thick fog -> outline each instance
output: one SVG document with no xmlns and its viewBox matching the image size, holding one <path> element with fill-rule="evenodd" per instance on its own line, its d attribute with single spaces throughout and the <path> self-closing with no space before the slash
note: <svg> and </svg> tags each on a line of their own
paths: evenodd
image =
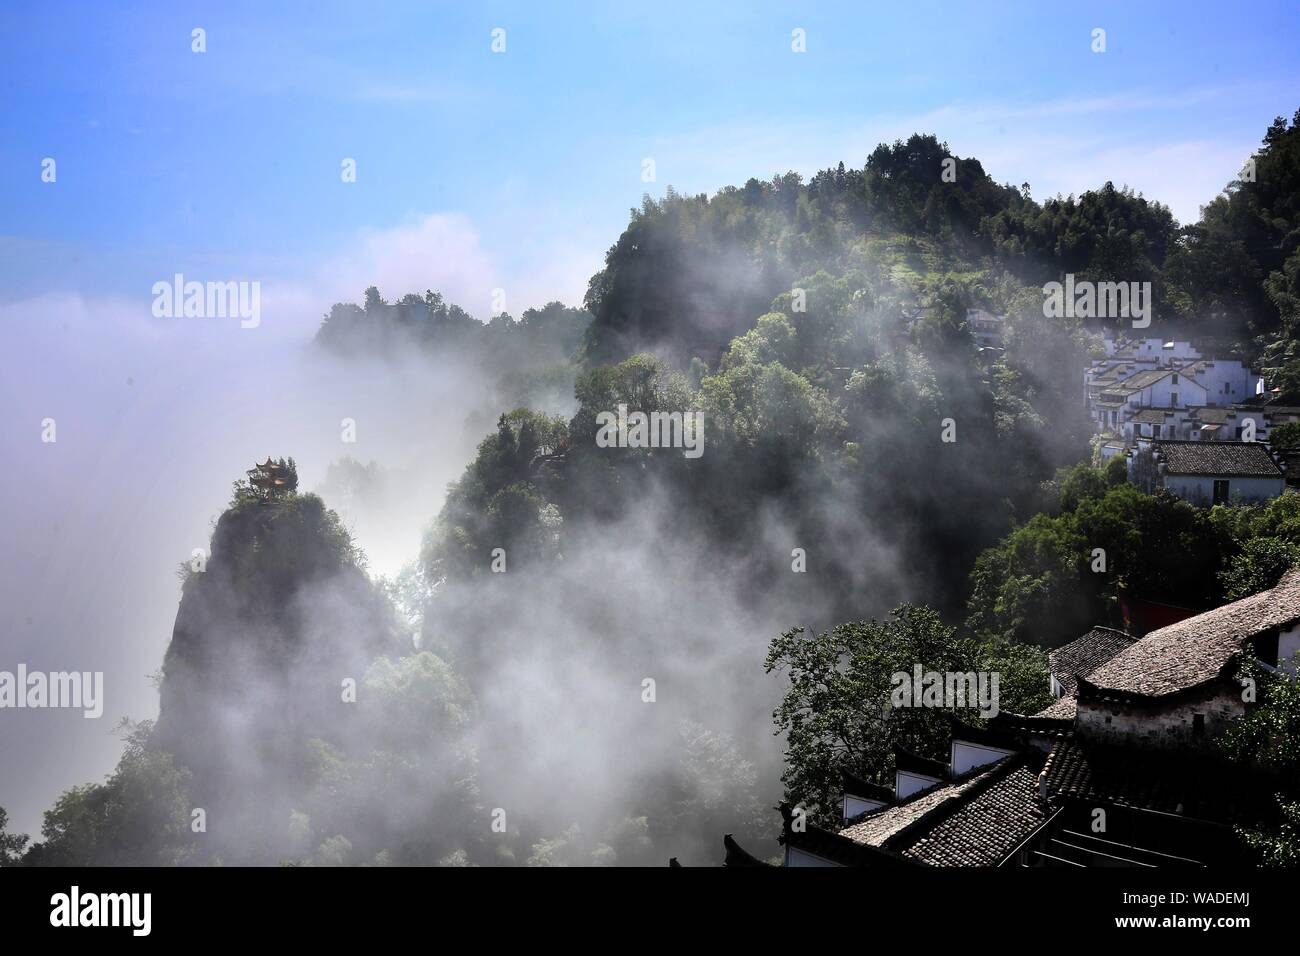
<svg viewBox="0 0 1300 956">
<path fill-rule="evenodd" d="M 13 710 L 0 752 L 6 780 L 0 799 L 17 831 L 39 832 L 41 815 L 68 786 L 102 780 L 120 757 L 117 721 L 157 716 L 157 675 L 177 618 L 180 564 L 204 548 L 238 478 L 266 455 L 296 457 L 302 490 L 317 490 L 341 515 L 366 555 L 369 574 L 392 577 L 418 558 L 423 532 L 502 408 L 494 385 L 454 356 L 340 360 L 315 347 L 310 338 L 328 304 L 265 292 L 261 326 L 244 330 L 236 319 L 156 319 L 147 301 L 87 301 L 75 296 L 52 296 L 4 307 L 0 315 L 14 358 L 4 379 L 3 448 L 13 479 L 0 503 L 8 539 L 0 582 L 6 669 L 104 671 L 103 717 L 86 720 L 78 710 Z M 733 735 L 736 758 L 756 765 L 728 771 L 748 781 L 750 820 L 730 822 L 725 808 L 706 825 L 739 829 L 757 819 L 775 826 L 781 749 L 770 728 L 780 684 L 761 670 L 767 643 L 780 629 L 808 622 L 791 608 L 818 606 L 816 594 L 747 601 L 746 568 L 713 567 L 694 529 L 676 524 L 671 500 L 648 501 L 618 526 L 568 542 L 564 561 L 546 573 L 491 575 L 442 595 L 433 604 L 424 644 L 456 661 L 478 699 L 479 717 L 469 735 L 478 752 L 481 801 L 556 834 L 574 824 L 598 837 L 610 825 L 672 802 L 663 789 L 689 771 L 691 734 Z M 232 756 L 248 739 L 250 713 L 273 713 L 285 690 L 232 660 L 247 676 L 242 699 L 217 715 L 206 748 Z M 773 561 L 786 564 L 795 542 L 776 516 L 762 518 Z M 713 855 L 721 829 L 680 847 L 657 847 L 702 863 Z M 889 559 L 862 553 L 877 582 L 888 580 Z M 322 683 L 338 684 L 333 662 L 312 660 Z M 717 779 L 718 794 L 687 795 L 721 803 L 736 781 Z M 250 751 L 247 762 L 266 785 L 269 769 Z M 343 441 L 343 419 L 355 421 L 355 443 Z M 317 594 L 317 611 L 335 606 L 330 594 Z M 654 703 L 644 701 L 646 678 L 655 681 Z M 492 619 L 492 634 L 468 632 Z M 54 442 L 41 440 L 51 418 Z"/>
<path fill-rule="evenodd" d="M 782 752 L 770 718 L 784 687 L 762 668 L 769 641 L 790 627 L 828 628 L 838 620 L 882 615 L 901 601 L 934 601 L 936 574 L 904 537 L 909 520 L 886 494 L 866 507 L 835 491 L 821 467 L 809 464 L 803 478 L 828 494 L 800 494 L 793 514 L 769 505 L 752 514 L 758 547 L 742 561 L 729 557 L 685 516 L 678 491 L 654 491 L 609 522 L 568 528 L 560 561 L 439 585 L 426 614 L 418 595 L 403 606 L 422 647 L 448 660 L 473 694 L 472 716 L 443 741 L 420 738 L 399 743 L 415 767 L 406 787 L 359 788 L 348 821 L 312 819 L 304 812 L 300 780 L 254 747 L 278 722 L 287 685 L 232 652 L 219 670 L 241 674 L 238 698 L 214 707 L 202 750 L 257 788 L 258 799 L 241 801 L 235 779 L 225 795 L 193 794 L 196 803 L 230 806 L 218 844 L 228 849 L 303 830 L 301 856 L 361 863 L 327 844 L 332 832 L 369 833 L 378 846 L 393 827 L 428 837 L 430 804 L 451 806 L 426 863 L 487 834 L 487 814 L 499 808 L 524 835 L 513 862 L 536 840 L 581 832 L 585 860 L 626 821 L 649 815 L 657 842 L 623 841 L 618 862 L 716 862 L 722 833 L 775 835 Z M 119 718 L 153 718 L 159 707 L 154 682 L 176 622 L 182 563 L 204 548 L 238 478 L 267 456 L 296 458 L 301 491 L 317 491 L 350 529 L 374 579 L 410 574 L 430 521 L 509 401 L 490 372 L 459 355 L 400 352 L 381 359 L 335 358 L 311 341 L 332 298 L 267 287 L 258 328 L 241 328 L 238 318 L 157 319 L 148 302 L 49 297 L 0 308 L 12 359 L 4 384 L 0 437 L 13 477 L 0 504 L 9 538 L 0 582 L 7 669 L 104 671 L 104 717 L 88 721 L 76 710 L 17 711 L 10 715 L 17 732 L 0 740 L 0 765 L 9 768 L 0 797 L 16 830 L 39 833 L 40 815 L 68 786 L 103 779 L 122 751 L 111 731 Z M 351 584 L 312 583 L 308 631 L 331 636 L 301 660 L 291 693 L 312 695 L 362 671 L 328 651 L 356 631 Z M 320 729 L 355 752 L 390 744 L 424 718 L 408 699 L 403 712 Z M 885 454 L 916 438 L 907 422 L 873 423 L 866 454 Z M 978 500 L 997 500 L 1002 478 L 991 460 L 969 473 L 967 492 Z M 446 750 L 465 743 L 477 785 L 463 788 L 460 763 L 446 764 Z M 810 574 L 789 574 L 793 548 L 806 549 Z M 923 505 L 938 514 L 952 505 L 938 488 Z M 217 643 L 240 640 L 223 625 L 206 635 Z M 776 844 L 758 841 L 754 852 L 771 854 Z"/>
<path fill-rule="evenodd" d="M 257 459 L 294 455 L 304 491 L 324 485 L 330 464 L 348 458 L 381 466 L 387 510 L 368 498 L 341 512 L 365 551 L 373 574 L 393 574 L 418 555 L 422 527 L 440 506 L 446 483 L 458 476 L 493 417 L 484 409 L 491 389 L 461 362 L 338 362 L 312 346 L 311 338 L 331 301 L 265 287 L 260 327 L 242 329 L 237 318 L 155 319 L 149 301 L 88 301 L 75 296 L 50 296 L 0 307 L 7 352 L 0 388 L 0 445 L 8 474 L 0 509 L 7 544 L 0 559 L 0 611 L 5 669 L 104 671 L 105 715 L 91 721 L 76 710 L 16 710 L 8 712 L 0 759 L 6 770 L 0 799 L 17 830 L 38 833 L 41 812 L 69 785 L 100 780 L 116 763 L 122 744 L 110 733 L 120 717 L 143 719 L 157 714 L 157 694 L 148 677 L 159 670 L 177 612 L 180 564 L 208 544 L 213 522 L 230 500 L 231 487 Z M 341 421 L 354 419 L 356 442 L 345 443 Z M 55 442 L 42 442 L 45 419 L 53 419 Z"/>
</svg>

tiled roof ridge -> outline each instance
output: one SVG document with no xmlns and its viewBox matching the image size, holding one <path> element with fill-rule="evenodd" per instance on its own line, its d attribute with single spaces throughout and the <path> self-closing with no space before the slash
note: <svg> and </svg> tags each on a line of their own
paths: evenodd
<svg viewBox="0 0 1300 956">
<path fill-rule="evenodd" d="M 1077 710 L 1077 693 L 1069 693 L 1059 698 L 1029 718 L 1033 720 L 1052 721 L 1060 721 L 1069 725 L 1069 730 L 1066 735 L 1073 732 L 1073 724 Z M 1054 735 L 1062 736 L 1061 732 Z"/>
<path fill-rule="evenodd" d="M 894 808 L 903 804 L 896 803 L 868 809 L 843 820 L 840 826 L 840 832 L 864 821 L 873 816 Z M 927 792 L 932 788 L 927 788 Z M 913 796 L 919 796 L 919 794 Z"/>
<path fill-rule="evenodd" d="M 1080 678 L 1085 677 L 1134 644 L 1139 639 L 1130 633 L 1097 624 L 1077 638 L 1050 651 L 1048 655 L 1049 669 L 1053 676 L 1058 679 L 1067 695 L 1073 694 Z"/>
<path fill-rule="evenodd" d="M 1170 367 L 1157 367 L 1157 368 L 1140 372 L 1120 383 L 1129 394 L 1141 391 L 1161 381 L 1170 375 L 1176 373 L 1182 374 L 1184 379 L 1200 387 L 1205 388 L 1193 376 L 1187 373 L 1187 367 L 1174 368 Z M 1133 381 L 1146 376 L 1140 385 L 1134 386 Z"/>
<path fill-rule="evenodd" d="M 1041 771 L 1041 775 L 1040 779 L 1048 782 L 1049 792 L 1050 799 L 1050 788 L 1051 772 L 1060 752 L 1065 748 L 1073 745 L 1072 739 L 1065 738 L 1054 741 L 1047 754 Z"/>
<path fill-rule="evenodd" d="M 1267 448 L 1267 443 L 1258 441 L 1254 442 L 1234 441 L 1228 441 L 1209 443 L 1202 440 L 1188 439 L 1165 439 L 1152 439 L 1153 443 L 1165 445 L 1176 445 L 1206 447 L 1213 445 L 1224 446 L 1258 446 Z"/>
<path fill-rule="evenodd" d="M 1136 635 L 1124 630 L 1104 625 L 1094 625 L 1089 631 L 1104 631 L 1125 639 L 1132 643 L 1139 639 Z"/>
<path fill-rule="evenodd" d="M 1008 776 L 1015 770 L 1026 764 L 1027 754 L 1022 751 L 1007 757 L 1002 758 L 990 766 L 986 765 L 976 769 L 975 776 L 967 782 L 968 786 L 948 796 L 929 810 L 892 833 L 881 842 L 880 847 L 889 850 L 902 843 L 911 842 L 910 837 L 918 831 L 931 828 Z"/>
<path fill-rule="evenodd" d="M 1242 651 L 1238 650 L 1229 654 L 1227 659 L 1217 672 L 1195 682 L 1161 693 L 1151 693 L 1095 684 L 1084 678 L 1078 678 L 1076 696 L 1081 701 L 1092 703 L 1102 701 L 1128 702 L 1142 700 L 1175 701 L 1182 697 L 1193 695 L 1209 685 L 1229 680 L 1245 658 Z"/>
<path fill-rule="evenodd" d="M 888 804 L 895 802 L 895 793 L 888 786 L 871 782 L 847 769 L 841 769 L 841 784 L 843 791 L 863 798 L 884 800 Z"/>
<path fill-rule="evenodd" d="M 806 822 L 806 828 L 802 833 L 791 830 L 788 818 L 779 842 L 790 848 L 799 849 L 838 862 L 842 865 L 855 865 L 859 866 L 879 863 L 912 866 L 922 865 L 892 850 L 868 843 L 861 843 L 835 831 Z M 839 855 L 839 860 L 832 859 Z"/>
<path fill-rule="evenodd" d="M 851 819 L 847 819 L 840 828 L 840 832 L 847 830 L 856 823 L 860 823 L 869 817 L 874 817 L 892 810 L 905 810 L 921 800 L 925 800 L 948 787 L 965 787 L 981 775 L 991 773 L 995 770 L 998 764 L 1007 761 L 1009 757 L 1002 757 L 1001 760 L 993 761 L 992 765 L 985 763 L 977 767 L 972 767 L 959 777 L 942 780 L 914 793 L 895 803 L 872 810 L 866 810 Z M 948 803 L 952 796 L 944 798 L 943 803 Z M 928 810 L 922 817 L 929 815 L 933 810 Z"/>
<path fill-rule="evenodd" d="M 992 720 L 1014 732 L 1046 735 L 1050 734 L 1060 737 L 1072 736 L 1074 724 L 1073 720 L 1040 716 L 1036 714 L 1029 715 L 1006 711 L 1001 711 Z"/>
<path fill-rule="evenodd" d="M 1150 632 L 1078 682 L 1080 700 L 1111 696 L 1117 699 L 1169 699 L 1174 695 L 1192 692 L 1216 680 L 1228 679 L 1251 637 L 1273 629 L 1289 627 L 1300 620 L 1300 569 L 1291 569 L 1272 588 L 1204 612 Z"/>
<path fill-rule="evenodd" d="M 900 769 L 904 772 L 914 773 L 926 776 L 936 776 L 943 782 L 952 782 L 951 767 L 938 759 L 925 757 L 907 748 L 895 743 L 893 750 L 896 771 Z"/>
<path fill-rule="evenodd" d="M 1049 654 L 1064 651 L 1070 648 L 1074 645 L 1083 643 L 1097 632 L 1104 632 L 1109 635 L 1127 639 L 1131 643 L 1135 642 L 1139 637 L 1123 630 L 1103 625 L 1093 625 L 1084 633 L 1075 639 L 1057 647 L 1050 649 Z"/>
<path fill-rule="evenodd" d="M 915 802 L 932 796 L 940 789 L 947 787 L 955 787 L 967 784 L 982 774 L 990 771 L 990 765 L 980 765 L 957 777 L 948 777 L 889 805 L 860 813 L 843 823 L 841 830 L 846 829 L 856 823 L 886 811 L 905 809 Z"/>
</svg>

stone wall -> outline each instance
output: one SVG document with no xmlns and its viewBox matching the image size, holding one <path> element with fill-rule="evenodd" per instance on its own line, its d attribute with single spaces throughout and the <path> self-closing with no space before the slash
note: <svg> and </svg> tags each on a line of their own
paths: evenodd
<svg viewBox="0 0 1300 956">
<path fill-rule="evenodd" d="M 1193 696 L 1180 696 L 1164 706 L 1147 700 L 1139 703 L 1106 699 L 1079 701 L 1076 720 L 1076 732 L 1081 739 L 1117 745 L 1155 749 L 1208 749 L 1214 737 L 1245 712 L 1240 690 L 1231 685 L 1216 684 Z M 1203 729 L 1198 735 L 1195 718 L 1198 714 L 1203 716 Z"/>
</svg>

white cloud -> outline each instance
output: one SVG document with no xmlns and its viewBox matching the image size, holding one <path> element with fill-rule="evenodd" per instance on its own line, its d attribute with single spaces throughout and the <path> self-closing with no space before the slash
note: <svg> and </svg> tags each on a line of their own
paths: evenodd
<svg viewBox="0 0 1300 956">
<path fill-rule="evenodd" d="M 332 301 L 357 299 L 367 286 L 376 285 L 387 298 L 395 298 L 408 292 L 422 293 L 426 288 L 442 291 L 446 297 L 473 311 L 477 305 L 484 313 L 491 300 L 491 290 L 502 284 L 502 277 L 491 256 L 483 249 L 478 231 L 466 217 L 455 213 L 426 214 L 406 223 L 384 229 L 365 228 L 349 247 L 331 260 L 320 272 L 320 288 L 329 292 Z"/>
<path fill-rule="evenodd" d="M 525 310 L 558 299 L 570 305 L 580 305 L 590 275 L 600 266 L 600 253 L 542 233 L 530 249 L 488 247 L 475 223 L 460 213 L 430 213 L 387 228 L 367 228 L 328 261 L 308 284 L 282 283 L 266 293 L 268 301 L 282 303 L 286 313 L 305 312 L 316 322 L 329 305 L 339 301 L 359 302 L 366 287 L 376 285 L 387 300 L 432 289 L 484 321 L 491 316 L 493 289 L 505 290 L 505 309 L 517 318 Z M 513 229 L 502 238 L 514 244 L 519 238 L 519 232 Z"/>
</svg>

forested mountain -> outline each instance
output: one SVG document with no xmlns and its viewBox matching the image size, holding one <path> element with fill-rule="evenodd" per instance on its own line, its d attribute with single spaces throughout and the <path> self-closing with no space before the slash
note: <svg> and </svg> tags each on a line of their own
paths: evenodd
<svg viewBox="0 0 1300 956">
<path fill-rule="evenodd" d="M 590 282 L 582 311 L 555 304 L 482 323 L 432 291 L 388 303 L 371 287 L 362 305 L 336 304 L 322 323 L 317 344 L 341 357 L 460 354 L 515 383 L 521 407 L 507 407 L 433 517 L 412 576 L 378 588 L 327 501 L 296 492 L 267 501 L 243 485 L 216 527 L 207 571 L 187 577 L 163 676 L 160 724 L 139 731 L 107 784 L 71 790 L 52 811 L 30 862 L 589 863 L 710 862 L 723 831 L 762 841 L 773 825 L 762 746 L 773 710 L 787 741 L 786 792 L 823 812 L 840 768 L 878 779 L 889 770 L 888 739 L 924 752 L 939 740 L 924 720 L 884 737 L 863 700 L 892 646 L 930 663 L 1003 672 L 1003 709 L 1032 711 L 1045 693 L 1042 620 L 1066 629 L 1108 613 L 1120 588 L 1217 587 L 1216 598 L 1259 588 L 1298 543 L 1292 511 L 1222 512 L 1210 523 L 1091 468 L 1080 376 L 1098 338 L 1077 319 L 1044 317 L 1042 283 L 1072 272 L 1079 279 L 1153 282 L 1156 324 L 1264 363 L 1272 386 L 1300 391 L 1300 118 L 1270 126 L 1251 172 L 1209 203 L 1201 222 L 1180 228 L 1166 207 L 1113 186 L 1038 202 L 928 135 L 876 148 L 863 167 L 778 176 L 705 196 L 646 197 Z M 600 417 L 619 408 L 703 416 L 703 454 L 688 458 L 680 448 L 599 447 Z M 832 717 L 852 716 L 853 753 L 829 743 L 827 725 L 761 675 L 765 660 Z M 1087 578 L 1078 554 L 1101 535 L 1126 560 L 1123 580 Z M 1002 349 L 979 349 L 964 319 L 969 307 L 1007 315 Z M 416 634 L 405 631 L 388 601 L 402 586 L 419 595 Z M 196 841 L 187 818 L 200 805 L 224 828 L 213 841 Z M 123 849 L 152 820 L 160 837 Z M 563 408 L 547 399 L 557 382 L 573 391 Z M 339 696 L 346 679 L 360 688 L 353 710 Z"/>
<path fill-rule="evenodd" d="M 1207 205 L 1202 221 L 1180 228 L 1167 207 L 1109 183 L 1082 195 L 1033 201 L 1028 187 L 996 185 L 977 160 L 954 157 L 944 143 L 923 135 L 876 148 L 862 170 L 838 168 L 817 173 L 806 184 L 793 172 L 724 189 L 712 197 L 668 194 L 660 201 L 646 199 L 590 284 L 585 305 L 596 318 L 586 339 L 589 360 L 605 362 L 667 342 L 688 349 L 701 344 L 722 344 L 749 327 L 762 305 L 820 268 L 836 275 L 858 269 L 874 280 L 887 279 L 905 301 L 930 302 L 935 282 L 956 281 L 971 305 L 1005 306 L 1004 280 L 1036 285 L 1072 272 L 1079 279 L 1154 282 L 1157 320 L 1167 328 L 1237 344 L 1252 358 L 1280 335 L 1295 337 L 1297 247 L 1295 198 L 1300 190 L 1300 133 L 1281 118 L 1271 126 L 1253 163 Z"/>
<path fill-rule="evenodd" d="M 957 160 L 955 182 L 942 179 L 947 148 L 928 136 L 877 148 L 862 171 L 825 170 L 805 185 L 793 174 L 704 197 L 646 199 L 590 284 L 585 305 L 595 318 L 584 340 L 577 413 L 566 423 L 518 409 L 504 416 L 448 499 L 427 541 L 422 566 L 443 597 L 425 623 L 428 640 L 449 631 L 483 633 L 473 654 L 508 652 L 477 620 L 510 618 L 509 597 L 484 583 L 497 547 L 562 593 L 584 593 L 559 567 L 627 529 L 646 504 L 674 518 L 673 544 L 731 570 L 727 588 L 787 623 L 865 619 L 905 600 L 929 603 L 952 621 L 967 617 L 967 635 L 930 642 L 936 652 L 1007 675 L 1003 707 L 1033 712 L 1045 678 L 1036 646 L 1050 646 L 1101 620 L 1114 620 L 1118 593 L 1200 604 L 1268 587 L 1289 561 L 1288 511 L 1216 515 L 1212 525 L 1185 506 L 1120 487 L 1106 494 L 1110 477 L 1055 472 L 1088 456 L 1089 429 L 1082 419 L 1081 372 L 1096 341 L 1078 320 L 1045 317 L 1040 284 L 1072 272 L 1077 279 L 1152 282 L 1155 297 L 1153 334 L 1182 334 L 1253 361 L 1289 355 L 1295 309 L 1273 291 L 1285 282 L 1296 218 L 1282 195 L 1300 192 L 1293 156 L 1300 129 L 1282 124 L 1269 131 L 1251 179 L 1232 183 L 1200 226 L 1180 230 L 1167 208 L 1109 184 L 1095 192 L 1036 204 L 1025 189 L 996 186 L 972 160 Z M 697 462 L 655 450 L 597 448 L 598 414 L 621 405 L 649 412 L 705 413 L 709 450 Z M 811 758 L 827 740 L 790 737 L 787 799 L 829 794 L 839 769 L 887 779 L 891 757 Z M 1206 229 L 1240 252 L 1238 273 L 1209 297 L 1184 277 L 1212 275 L 1216 253 L 1199 238 Z M 962 320 L 970 306 L 1007 314 L 1003 350 L 978 350 Z M 1262 249 L 1226 213 L 1238 206 L 1281 213 Z M 788 632 L 769 657 L 770 669 L 801 668 L 803 640 Z M 1108 577 L 1090 574 L 1084 559 L 1102 541 L 1120 567 Z M 865 712 L 856 698 L 824 719 Z M 938 736 L 907 742 L 923 752 L 943 744 Z M 791 569 L 801 553 L 812 571 L 805 579 Z M 643 641 L 634 627 L 606 640 Z M 1285 385 L 1287 369 L 1273 367 L 1269 383 Z M 1013 536 L 975 562 L 1006 531 Z M 646 547 L 668 550 L 653 532 Z M 794 736 L 788 712 L 777 725 Z M 1260 169 L 1274 181 L 1261 191 Z"/>
<path fill-rule="evenodd" d="M 1300 225 L 1300 111 L 1289 124 L 1279 116 L 1269 128 L 1260 147 L 1244 171 L 1243 179 L 1229 183 L 1224 192 L 1209 202 L 1200 221 L 1184 230 L 1180 247 L 1168 268 L 1171 282 L 1176 284 L 1189 304 L 1188 311 L 1223 322 L 1253 337 L 1248 354 L 1260 358 L 1273 383 L 1300 400 Z"/>
<path fill-rule="evenodd" d="M 539 309 L 529 308 L 518 321 L 504 311 L 484 323 L 455 304 L 446 302 L 440 293 L 429 290 L 422 296 L 410 293 L 395 302 L 385 302 L 376 286 L 365 290 L 363 305 L 337 302 L 323 320 L 315 339 L 323 348 L 344 356 L 394 356 L 415 348 L 428 354 L 447 353 L 481 362 L 499 375 L 525 367 L 538 367 L 563 362 L 572 354 L 591 320 L 589 314 L 553 301 Z"/>
</svg>

